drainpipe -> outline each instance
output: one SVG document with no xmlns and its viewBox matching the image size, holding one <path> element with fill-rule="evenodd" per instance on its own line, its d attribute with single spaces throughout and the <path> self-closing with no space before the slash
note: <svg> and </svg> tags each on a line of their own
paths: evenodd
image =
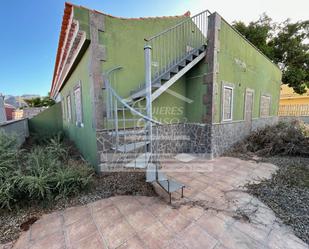
<svg viewBox="0 0 309 249">
<path fill-rule="evenodd" d="M 145 60 L 145 73 L 146 93 L 146 111 L 147 115 L 151 120 L 152 118 L 152 108 L 151 95 L 152 91 L 151 82 L 151 51 L 152 49 L 150 45 L 146 45 L 144 48 Z M 152 152 L 152 125 L 151 121 L 147 121 L 147 130 L 149 142 L 149 144 L 147 147 L 147 152 Z"/>
</svg>

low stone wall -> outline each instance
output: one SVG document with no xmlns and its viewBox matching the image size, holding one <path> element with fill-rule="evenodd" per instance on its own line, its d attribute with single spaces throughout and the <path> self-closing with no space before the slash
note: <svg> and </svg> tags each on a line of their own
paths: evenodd
<svg viewBox="0 0 309 249">
<path fill-rule="evenodd" d="M 212 157 L 216 157 L 221 155 L 234 144 L 249 135 L 251 129 L 247 126 L 246 125 L 244 121 L 238 121 L 238 122 L 215 124 L 212 126 L 211 137 L 212 135 L 211 142 L 211 155 Z"/>
<path fill-rule="evenodd" d="M 309 124 L 309 116 L 280 116 L 279 119 L 279 121 L 285 121 L 289 122 L 295 120 L 300 120 L 304 122 L 305 123 Z"/>
<path fill-rule="evenodd" d="M 0 130 L 3 131 L 8 134 L 16 136 L 18 140 L 19 145 L 22 145 L 25 141 L 25 140 L 29 135 L 28 123 L 28 119 L 23 119 L 19 120 L 15 120 L 6 122 L 0 124 Z"/>
<path fill-rule="evenodd" d="M 185 124 L 170 124 L 153 126 L 153 139 L 152 150 L 154 154 L 162 159 L 165 158 L 169 158 L 174 155 L 180 153 L 198 153 L 207 156 L 210 154 L 211 148 L 210 130 L 211 126 L 206 124 L 199 124 L 187 123 Z M 129 162 L 145 151 L 143 147 L 137 151 L 125 153 L 126 152 L 116 152 L 113 148 L 115 145 L 115 139 L 110 132 L 104 131 L 97 133 L 97 139 L 98 155 L 100 159 L 100 166 L 102 171 L 106 170 L 117 169 L 115 168 L 121 169 L 123 165 Z M 141 133 L 140 135 L 136 134 L 132 135 L 120 136 L 119 143 L 121 145 L 127 143 L 132 143 L 135 141 L 143 141 L 145 138 L 145 134 Z M 129 128 L 126 132 L 130 133 Z M 119 133 L 124 132 L 120 130 Z"/>
<path fill-rule="evenodd" d="M 268 125 L 274 125 L 278 123 L 279 119 L 279 117 L 278 116 L 274 116 L 272 117 L 268 117 L 264 118 L 254 119 L 252 121 L 252 130 L 255 131 L 255 130 L 263 128 Z"/>
<path fill-rule="evenodd" d="M 240 141 L 250 134 L 250 132 L 254 131 L 258 129 L 263 128 L 268 125 L 272 125 L 277 124 L 279 119 L 276 115 L 272 117 L 260 118 L 252 120 L 251 126 L 245 123 L 245 121 L 240 121 L 228 123 L 213 124 L 211 134 L 212 137 L 211 142 L 211 157 L 217 157 L 221 155 L 234 144 Z"/>
<path fill-rule="evenodd" d="M 278 117 L 269 117 L 252 120 L 251 126 L 242 121 L 216 124 L 200 124 L 192 123 L 159 125 L 153 127 L 153 145 L 152 149 L 153 153 L 161 158 L 169 158 L 178 153 L 193 153 L 208 158 L 217 157 L 221 155 L 234 144 L 249 135 L 252 130 L 265 127 L 267 125 L 272 125 L 278 123 Z M 123 165 L 129 162 L 135 158 L 144 151 L 144 146 L 138 151 L 128 153 L 122 152 L 117 152 L 111 147 L 115 146 L 115 138 L 107 131 L 98 133 L 97 137 L 98 153 L 99 153 L 101 170 L 121 169 Z M 145 138 L 145 134 L 141 132 L 141 135 L 126 136 L 126 138 L 120 138 L 119 144 L 130 143 L 137 141 L 141 141 Z"/>
</svg>

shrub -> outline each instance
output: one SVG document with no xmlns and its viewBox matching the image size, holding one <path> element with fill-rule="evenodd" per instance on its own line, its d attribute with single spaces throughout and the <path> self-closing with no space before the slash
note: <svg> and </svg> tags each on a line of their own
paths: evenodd
<svg viewBox="0 0 309 249">
<path fill-rule="evenodd" d="M 0 178 L 6 172 L 12 168 L 17 162 L 17 156 L 18 152 L 17 145 L 17 140 L 15 136 L 10 136 L 0 130 Z"/>
<path fill-rule="evenodd" d="M 45 146 L 35 146 L 30 151 L 18 150 L 15 138 L 0 132 L 0 163 L 0 208 L 11 208 L 12 204 L 18 204 L 22 202 L 34 200 L 49 200 L 65 198 L 71 195 L 76 194 L 85 189 L 91 184 L 93 173 L 91 167 L 83 162 L 72 160 L 68 157 L 68 148 L 63 144 L 59 135 L 49 140 Z"/>
<path fill-rule="evenodd" d="M 262 129 L 256 131 L 250 134 L 245 140 L 238 143 L 229 151 L 233 152 L 238 152 L 243 153 L 252 152 L 258 155 L 268 156 L 279 155 L 302 156 L 306 157 L 309 156 L 309 126 L 299 121 L 293 121 L 291 122 L 280 122 L 276 125 L 272 126 L 268 126 Z"/>
</svg>

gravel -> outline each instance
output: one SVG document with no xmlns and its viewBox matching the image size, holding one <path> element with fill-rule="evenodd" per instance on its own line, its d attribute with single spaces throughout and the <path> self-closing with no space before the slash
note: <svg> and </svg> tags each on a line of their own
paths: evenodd
<svg viewBox="0 0 309 249">
<path fill-rule="evenodd" d="M 6 210 L 0 209 L 0 245 L 17 239 L 22 230 L 27 230 L 27 228 L 44 214 L 58 210 L 62 210 L 68 207 L 76 206 L 85 204 L 116 195 L 133 195 L 154 196 L 156 195 L 151 184 L 145 182 L 145 172 L 118 172 L 116 173 L 110 173 L 102 175 L 96 175 L 94 181 L 92 188 L 88 191 L 80 194 L 80 195 L 64 200 L 63 198 L 52 203 L 31 203 L 23 206 L 17 207 L 10 211 Z"/>
<path fill-rule="evenodd" d="M 271 163 L 279 167 L 278 171 L 273 175 L 271 179 L 265 180 L 257 184 L 252 184 L 248 185 L 248 192 L 257 197 L 272 209 L 281 220 L 286 224 L 292 227 L 296 235 L 304 241 L 309 244 L 309 125 L 298 121 L 280 123 L 274 126 L 268 126 L 263 129 L 258 130 L 249 135 L 247 138 L 239 142 L 224 155 L 228 156 L 232 156 L 240 158 Z"/>
<path fill-rule="evenodd" d="M 257 184 L 252 184 L 248 185 L 248 192 L 258 198 L 272 209 L 279 218 L 287 225 L 291 226 L 297 236 L 307 243 L 309 244 L 309 158 L 297 157 L 284 157 L 274 157 L 262 158 L 261 161 L 271 163 L 279 166 L 279 170 L 273 176 L 271 179 L 263 181 Z"/>
</svg>

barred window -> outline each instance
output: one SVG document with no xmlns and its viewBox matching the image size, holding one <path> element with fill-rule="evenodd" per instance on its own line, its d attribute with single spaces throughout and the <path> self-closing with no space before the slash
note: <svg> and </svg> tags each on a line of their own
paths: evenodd
<svg viewBox="0 0 309 249">
<path fill-rule="evenodd" d="M 67 122 L 71 122 L 72 118 L 71 113 L 71 97 L 69 94 L 66 98 L 67 106 L 66 104 L 67 109 L 66 107 L 66 112 Z"/>
<path fill-rule="evenodd" d="M 228 86 L 224 86 L 223 89 L 223 121 L 228 121 L 232 120 L 233 102 L 233 88 Z"/>
<path fill-rule="evenodd" d="M 77 87 L 76 87 L 74 91 L 75 107 L 75 113 L 76 121 L 76 125 L 80 127 L 83 127 L 82 112 L 81 94 L 81 87 L 79 86 Z"/>
<path fill-rule="evenodd" d="M 262 117 L 266 117 L 270 115 L 270 111 L 271 97 L 269 96 L 263 95 L 261 96 L 260 105 L 260 116 Z"/>
</svg>

